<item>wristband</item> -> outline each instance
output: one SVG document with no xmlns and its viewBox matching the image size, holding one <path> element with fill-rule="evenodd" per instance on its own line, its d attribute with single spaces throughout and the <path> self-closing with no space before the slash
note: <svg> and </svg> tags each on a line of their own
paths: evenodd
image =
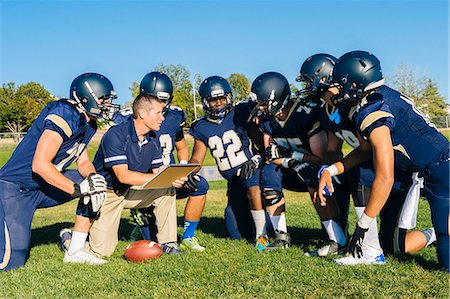
<svg viewBox="0 0 450 299">
<path fill-rule="evenodd" d="M 304 158 L 304 156 L 305 154 L 301 152 L 297 151 L 294 151 L 291 157 L 291 158 L 296 160 L 300 162 L 302 162 Z"/>
<path fill-rule="evenodd" d="M 291 158 L 283 158 L 281 163 L 282 167 L 287 168 L 289 168 L 289 161 L 293 159 Z"/>
<path fill-rule="evenodd" d="M 80 198 L 81 196 L 81 194 L 80 185 L 75 183 L 74 186 L 74 191 L 71 195 L 71 198 Z"/>
<path fill-rule="evenodd" d="M 330 166 L 329 166 L 323 170 L 327 170 L 330 174 L 331 177 L 332 175 L 332 177 L 337 175 L 339 174 L 338 171 L 337 167 L 333 164 Z"/>
<path fill-rule="evenodd" d="M 188 161 L 186 160 L 181 160 L 180 159 L 179 164 L 188 164 Z"/>
<path fill-rule="evenodd" d="M 375 218 L 370 217 L 364 213 L 363 214 L 359 219 L 358 222 L 358 226 L 364 229 L 368 229 L 370 225 Z"/>
</svg>

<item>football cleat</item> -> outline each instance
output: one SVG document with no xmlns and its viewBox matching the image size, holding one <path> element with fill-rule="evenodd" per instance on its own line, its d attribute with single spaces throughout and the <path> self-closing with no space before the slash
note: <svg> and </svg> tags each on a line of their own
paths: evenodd
<svg viewBox="0 0 450 299">
<path fill-rule="evenodd" d="M 133 241 L 143 240 L 144 239 L 141 232 L 140 227 L 141 226 L 136 225 L 132 232 L 131 232 L 130 236 L 130 240 Z"/>
<path fill-rule="evenodd" d="M 346 250 L 346 246 L 342 246 L 337 243 L 337 242 L 333 241 L 329 241 L 329 242 L 315 250 L 305 253 L 306 256 L 310 256 L 314 257 L 318 256 L 319 257 L 324 257 L 334 255 L 344 254 Z"/>
<path fill-rule="evenodd" d="M 107 263 L 107 261 L 97 257 L 91 253 L 86 251 L 83 249 L 76 251 L 73 255 L 69 255 L 68 251 L 66 251 L 64 257 L 63 261 L 66 263 L 82 263 L 94 265 L 99 265 Z"/>
<path fill-rule="evenodd" d="M 181 241 L 180 246 L 181 249 L 186 251 L 190 250 L 191 251 L 201 252 L 205 250 L 205 247 L 204 247 L 198 244 L 200 243 L 196 237 L 191 237 L 193 238 L 186 238 Z"/>
<path fill-rule="evenodd" d="M 258 237 L 255 244 L 255 248 L 259 251 L 261 252 L 262 251 L 268 246 L 270 245 L 269 241 L 267 236 L 263 235 L 262 235 Z"/>
<path fill-rule="evenodd" d="M 175 242 L 172 242 L 168 243 L 160 244 L 161 247 L 163 251 L 163 253 L 170 254 L 184 254 L 184 251 L 180 250 Z"/>
<path fill-rule="evenodd" d="M 276 231 L 274 241 L 268 245 L 262 250 L 264 251 L 268 251 L 290 247 L 291 243 L 291 238 L 289 233 L 280 231 Z"/>
<path fill-rule="evenodd" d="M 339 258 L 334 260 L 335 263 L 341 265 L 347 265 L 351 266 L 364 264 L 365 265 L 384 265 L 385 263 L 385 258 L 383 252 L 382 252 L 375 255 L 369 255 L 368 253 L 364 253 L 364 255 L 359 258 L 358 257 L 354 257 L 351 255 L 345 257 Z"/>
<path fill-rule="evenodd" d="M 60 249 L 64 252 L 65 252 L 69 249 L 70 243 L 72 236 L 72 232 L 71 230 L 67 228 L 62 228 L 59 233 L 60 239 Z"/>
</svg>

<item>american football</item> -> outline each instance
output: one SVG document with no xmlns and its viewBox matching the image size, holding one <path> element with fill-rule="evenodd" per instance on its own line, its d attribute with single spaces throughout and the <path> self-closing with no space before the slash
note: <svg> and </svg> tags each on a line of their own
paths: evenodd
<svg viewBox="0 0 450 299">
<path fill-rule="evenodd" d="M 124 256 L 127 260 L 131 262 L 138 263 L 142 262 L 146 260 L 150 260 L 159 258 L 162 254 L 162 250 L 160 246 L 156 243 L 152 241 L 146 240 L 141 240 L 132 243 L 125 248 Z"/>
</svg>

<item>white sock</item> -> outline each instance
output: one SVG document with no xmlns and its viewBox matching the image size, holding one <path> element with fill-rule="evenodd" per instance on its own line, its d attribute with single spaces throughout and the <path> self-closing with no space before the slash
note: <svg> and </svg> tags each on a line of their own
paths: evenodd
<svg viewBox="0 0 450 299">
<path fill-rule="evenodd" d="M 276 230 L 282 232 L 287 232 L 287 228 L 286 219 L 285 213 L 284 212 L 279 215 L 269 215 L 269 217 L 272 223 L 274 230 Z"/>
<path fill-rule="evenodd" d="M 322 221 L 322 222 L 328 234 L 330 240 L 337 242 L 338 244 L 342 246 L 346 244 L 346 238 L 344 233 L 339 225 L 333 220 L 331 219 L 329 220 Z"/>
<path fill-rule="evenodd" d="M 369 226 L 368 230 L 365 235 L 364 241 L 364 245 L 371 247 L 378 251 L 382 251 L 379 239 L 378 232 L 377 219 L 374 219 Z M 365 207 L 355 207 L 355 211 L 358 219 L 361 217 L 365 210 Z"/>
<path fill-rule="evenodd" d="M 71 255 L 72 255 L 78 251 L 79 250 L 84 248 L 86 239 L 87 239 L 88 233 L 73 231 L 70 245 L 68 250 L 68 254 Z"/>
<path fill-rule="evenodd" d="M 255 225 L 256 233 L 256 238 L 257 238 L 262 235 L 267 235 L 266 228 L 266 222 L 265 211 L 263 210 L 250 210 Z"/>
</svg>

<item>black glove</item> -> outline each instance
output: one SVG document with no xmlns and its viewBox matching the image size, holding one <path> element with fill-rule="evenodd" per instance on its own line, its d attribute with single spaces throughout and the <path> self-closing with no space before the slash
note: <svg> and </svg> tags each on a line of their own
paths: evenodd
<svg viewBox="0 0 450 299">
<path fill-rule="evenodd" d="M 259 155 L 255 155 L 257 156 L 254 156 L 249 160 L 242 164 L 242 165 L 238 174 L 241 178 L 246 179 L 250 178 L 252 176 L 256 173 L 256 171 L 259 166 L 261 158 Z"/>
<path fill-rule="evenodd" d="M 297 160 L 290 158 L 284 158 L 282 164 L 283 167 L 290 169 L 294 172 L 298 179 L 304 183 L 305 183 L 305 178 L 307 174 L 307 170 L 308 172 L 312 167 L 306 162 L 301 162 Z"/>
<path fill-rule="evenodd" d="M 357 223 L 355 230 L 355 231 L 349 243 L 348 250 L 349 248 L 349 253 L 351 253 L 353 257 L 356 257 L 361 258 L 363 255 L 362 246 L 364 239 L 365 234 L 368 230 L 368 227 L 367 229 L 361 228 Z"/>
<path fill-rule="evenodd" d="M 291 157 L 292 153 L 290 150 L 281 146 L 279 146 L 275 144 L 270 144 L 265 150 L 266 157 L 269 162 L 276 159 L 282 158 Z"/>
<path fill-rule="evenodd" d="M 197 184 L 200 180 L 200 178 L 193 172 L 187 176 L 188 180 L 184 183 L 183 187 L 189 191 L 192 192 L 194 192 L 198 190 L 198 186 Z"/>
</svg>

